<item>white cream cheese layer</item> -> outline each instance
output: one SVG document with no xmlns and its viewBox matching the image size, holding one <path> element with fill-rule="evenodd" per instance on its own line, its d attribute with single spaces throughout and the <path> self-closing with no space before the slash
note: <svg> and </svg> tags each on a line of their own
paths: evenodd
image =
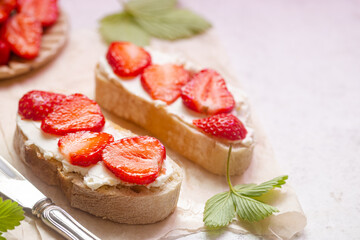
<svg viewBox="0 0 360 240">
<path fill-rule="evenodd" d="M 24 144 L 28 146 L 33 144 L 37 146 L 45 158 L 46 159 L 55 159 L 61 162 L 63 166 L 63 170 L 66 172 L 75 172 L 84 176 L 84 184 L 94 190 L 104 185 L 113 186 L 117 185 L 132 186 L 137 185 L 131 183 L 123 182 L 105 167 L 101 161 L 94 165 L 87 167 L 76 166 L 71 164 L 58 150 L 58 141 L 60 136 L 44 133 L 41 129 L 41 121 L 23 120 L 18 114 L 17 119 L 17 125 L 23 133 L 28 139 Z M 145 186 L 149 188 L 154 187 L 160 187 L 169 179 L 173 172 L 172 164 L 169 161 L 165 160 L 163 166 L 166 170 L 165 173 L 160 174 L 155 181 Z M 116 140 L 131 136 L 130 132 L 120 132 L 108 123 L 106 123 L 102 131 L 113 135 L 115 141 Z"/>
<path fill-rule="evenodd" d="M 100 71 L 111 79 L 117 81 L 131 93 L 147 101 L 155 104 L 155 106 L 164 108 L 168 113 L 176 117 L 187 124 L 191 127 L 194 127 L 192 123 L 194 119 L 206 118 L 206 115 L 190 110 L 182 103 L 182 99 L 180 97 L 173 103 L 169 105 L 160 100 L 153 100 L 149 94 L 141 87 L 140 75 L 132 79 L 123 79 L 115 74 L 107 61 L 105 56 L 102 56 L 99 61 Z M 246 124 L 248 117 L 248 106 L 245 101 L 246 95 L 242 90 L 233 87 L 228 85 L 228 89 L 234 97 L 235 103 L 235 108 L 231 113 L 238 117 L 244 124 L 248 132 L 245 139 L 236 141 L 229 141 L 227 142 L 241 143 L 249 147 L 253 141 L 253 130 L 249 127 Z M 181 65 L 188 71 L 195 73 L 201 70 L 201 68 L 195 65 L 178 55 L 171 55 L 149 48 L 145 48 L 151 55 L 153 64 L 162 64 L 169 63 Z"/>
<path fill-rule="evenodd" d="M 91 167 L 87 173 L 84 178 L 84 181 L 87 186 L 92 189 L 96 189 L 104 185 L 114 186 L 119 184 L 121 185 L 128 186 L 132 186 L 136 185 L 122 181 L 118 178 L 110 171 L 106 168 L 102 161 L 99 161 L 95 166 Z M 168 178 L 172 175 L 173 171 L 173 169 L 170 163 L 170 162 L 165 160 L 163 164 L 163 168 L 167 169 L 165 174 L 160 174 L 156 180 L 150 184 L 145 186 L 149 187 L 147 188 L 154 187 L 159 187 L 166 182 Z"/>
</svg>

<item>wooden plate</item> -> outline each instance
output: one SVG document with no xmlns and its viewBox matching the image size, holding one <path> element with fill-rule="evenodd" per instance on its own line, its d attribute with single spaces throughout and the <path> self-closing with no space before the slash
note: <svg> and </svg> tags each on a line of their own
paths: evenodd
<svg viewBox="0 0 360 240">
<path fill-rule="evenodd" d="M 10 78 L 21 75 L 38 68 L 51 61 L 60 51 L 65 44 L 67 39 L 68 25 L 68 20 L 65 14 L 61 10 L 59 17 L 57 21 L 54 25 L 50 27 L 45 29 L 43 34 L 42 39 L 39 55 L 35 59 L 29 60 L 23 59 L 13 54 L 8 64 L 9 65 L 0 66 L 0 80 L 3 79 Z"/>
</svg>

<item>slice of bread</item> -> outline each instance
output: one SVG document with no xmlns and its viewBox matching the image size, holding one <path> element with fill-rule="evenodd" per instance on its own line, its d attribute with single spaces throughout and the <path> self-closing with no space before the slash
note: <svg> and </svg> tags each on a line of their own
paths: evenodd
<svg viewBox="0 0 360 240">
<path fill-rule="evenodd" d="M 140 97 L 127 90 L 122 84 L 111 75 L 105 73 L 101 70 L 100 63 L 95 68 L 96 88 L 96 100 L 101 107 L 120 117 L 133 122 L 148 130 L 168 146 L 187 158 L 213 173 L 221 175 L 226 175 L 226 162 L 230 143 L 204 134 L 194 127 L 187 124 L 179 118 L 170 114 L 162 107 L 153 102 Z M 251 161 L 252 156 L 253 144 L 245 145 L 239 142 L 233 143 L 230 166 L 230 175 L 241 175 L 248 167 Z"/>
<path fill-rule="evenodd" d="M 166 161 L 170 161 L 173 168 L 173 173 L 161 187 L 129 186 L 118 185 L 114 186 L 103 186 L 95 190 L 88 188 L 84 183 L 83 176 L 77 173 L 70 173 L 63 170 L 62 163 L 54 159 L 45 159 L 38 146 L 33 143 L 26 142 L 28 139 L 19 126 L 17 126 L 14 138 L 14 147 L 19 156 L 39 178 L 50 185 L 58 185 L 64 193 L 70 203 L 71 206 L 77 208 L 94 215 L 120 223 L 135 224 L 145 224 L 154 223 L 163 220 L 173 212 L 176 208 L 183 176 L 181 168 L 167 156 Z M 128 131 L 119 127 L 114 124 L 114 127 L 119 131 Z"/>
</svg>

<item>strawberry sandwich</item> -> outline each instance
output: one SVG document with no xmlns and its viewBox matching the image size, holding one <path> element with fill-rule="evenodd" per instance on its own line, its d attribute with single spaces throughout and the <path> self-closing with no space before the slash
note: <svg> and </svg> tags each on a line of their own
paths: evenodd
<svg viewBox="0 0 360 240">
<path fill-rule="evenodd" d="M 172 213 L 176 207 L 182 179 L 182 172 L 179 166 L 166 155 L 165 147 L 158 139 L 148 136 L 138 136 L 106 120 L 103 115 L 98 104 L 94 101 L 81 94 L 66 95 L 55 93 L 35 90 L 27 93 L 20 99 L 17 120 L 17 127 L 14 140 L 15 148 L 20 157 L 39 178 L 51 185 L 59 185 L 72 206 L 103 218 L 109 219 L 116 222 L 134 224 L 145 224 L 152 223 L 162 220 Z"/>
<path fill-rule="evenodd" d="M 247 168 L 251 162 L 254 140 L 251 117 L 246 96 L 240 89 L 228 85 L 220 73 L 213 69 L 201 68 L 181 57 L 173 54 L 169 54 L 150 48 L 142 48 L 127 42 L 115 42 L 110 45 L 106 54 L 100 58 L 95 70 L 96 84 L 96 100 L 102 107 L 118 116 L 134 122 L 152 133 L 170 147 L 190 160 L 198 164 L 212 173 L 224 175 L 226 171 L 226 161 L 229 148 L 232 144 L 231 167 L 230 174 L 241 175 Z"/>
</svg>

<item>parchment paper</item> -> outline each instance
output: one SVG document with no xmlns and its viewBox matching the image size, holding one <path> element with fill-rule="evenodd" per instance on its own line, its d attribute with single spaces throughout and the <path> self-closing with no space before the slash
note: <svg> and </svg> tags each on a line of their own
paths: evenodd
<svg viewBox="0 0 360 240">
<path fill-rule="evenodd" d="M 184 168 L 185 178 L 183 182 L 177 209 L 171 216 L 159 223 L 148 225 L 131 225 L 119 224 L 96 217 L 71 207 L 60 190 L 56 187 L 48 186 L 37 178 L 18 158 L 14 151 L 12 144 L 18 100 L 27 91 L 37 89 L 66 92 L 81 92 L 92 98 L 94 97 L 94 68 L 100 56 L 105 54 L 107 47 L 101 40 L 99 35 L 95 29 L 72 32 L 68 43 L 64 50 L 56 60 L 26 76 L 0 82 L 0 153 L 41 191 L 69 213 L 92 232 L 103 239 L 172 239 L 200 232 L 208 231 L 204 226 L 202 220 L 203 211 L 206 200 L 215 194 L 228 189 L 225 177 L 214 175 L 201 168 L 167 148 L 168 154 Z M 260 234 L 275 239 L 289 239 L 298 232 L 302 231 L 306 224 L 306 219 L 293 189 L 288 184 L 280 190 L 276 190 L 265 196 L 267 203 L 276 206 L 281 212 L 255 224 L 236 221 L 223 230 L 208 232 L 205 236 L 212 239 L 224 236 L 224 232 Z M 232 85 L 239 86 L 241 81 L 247 81 L 233 76 L 230 70 L 230 65 L 218 39 L 214 33 L 210 32 L 191 39 L 174 42 L 153 41 L 152 46 L 170 52 L 181 53 L 202 66 L 211 67 L 221 72 Z M 256 145 L 251 165 L 242 177 L 232 177 L 233 184 L 248 183 L 260 183 L 287 172 L 280 169 L 274 157 L 270 144 L 253 113 Z M 40 221 L 28 214 L 26 219 L 18 228 L 5 234 L 8 239 L 62 239 L 59 235 L 49 229 Z M 105 115 L 118 124 L 138 134 L 147 134 L 147 132 L 128 122 L 114 118 L 105 112 Z"/>
</svg>

